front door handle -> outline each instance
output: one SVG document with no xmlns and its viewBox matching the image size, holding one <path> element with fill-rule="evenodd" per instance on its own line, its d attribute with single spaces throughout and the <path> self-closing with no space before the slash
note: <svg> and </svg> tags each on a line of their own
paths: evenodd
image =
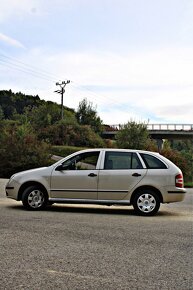
<svg viewBox="0 0 193 290">
<path fill-rule="evenodd" d="M 137 173 L 133 173 L 132 176 L 137 177 L 141 176 L 141 174 Z"/>
<path fill-rule="evenodd" d="M 98 175 L 94 173 L 91 173 L 87 175 L 90 177 L 96 177 Z"/>
</svg>

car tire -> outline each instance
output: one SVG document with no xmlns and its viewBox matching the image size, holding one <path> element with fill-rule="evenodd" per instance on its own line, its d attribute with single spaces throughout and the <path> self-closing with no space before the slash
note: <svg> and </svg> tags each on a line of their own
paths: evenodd
<svg viewBox="0 0 193 290">
<path fill-rule="evenodd" d="M 158 211 L 160 207 L 160 199 L 156 192 L 151 189 L 143 189 L 145 190 L 141 190 L 136 193 L 133 200 L 133 205 L 135 212 L 139 215 L 147 216 L 151 216 L 155 215 Z"/>
<path fill-rule="evenodd" d="M 40 210 L 46 207 L 48 201 L 48 197 L 46 191 L 41 189 L 39 186 L 33 185 L 35 186 L 31 186 L 25 189 L 22 196 L 22 202 L 24 207 L 29 210 Z"/>
</svg>

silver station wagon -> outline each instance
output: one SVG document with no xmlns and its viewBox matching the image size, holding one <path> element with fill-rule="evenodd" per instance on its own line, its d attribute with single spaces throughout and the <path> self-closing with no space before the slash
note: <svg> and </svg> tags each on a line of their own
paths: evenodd
<svg viewBox="0 0 193 290">
<path fill-rule="evenodd" d="M 133 205 L 134 209 L 137 214 L 147 216 L 156 214 L 160 207 L 160 203 L 165 203 L 178 202 L 183 200 L 186 192 L 183 186 L 183 176 L 181 170 L 169 160 L 158 153 L 138 150 L 116 149 L 89 149 L 74 153 L 63 159 L 48 167 L 29 170 L 15 174 L 10 179 L 6 186 L 6 193 L 7 197 L 19 201 L 21 200 L 25 208 L 33 210 L 43 209 L 46 205 L 56 203 L 79 203 L 90 204 L 113 205 Z"/>
</svg>

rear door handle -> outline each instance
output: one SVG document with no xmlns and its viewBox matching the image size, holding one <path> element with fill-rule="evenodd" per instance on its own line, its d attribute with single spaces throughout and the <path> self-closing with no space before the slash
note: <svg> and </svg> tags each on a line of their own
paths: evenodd
<svg viewBox="0 0 193 290">
<path fill-rule="evenodd" d="M 90 177 L 96 177 L 98 175 L 94 173 L 91 173 L 87 175 Z"/>
<path fill-rule="evenodd" d="M 141 176 L 141 174 L 137 173 L 133 173 L 132 176 L 137 177 Z"/>
</svg>

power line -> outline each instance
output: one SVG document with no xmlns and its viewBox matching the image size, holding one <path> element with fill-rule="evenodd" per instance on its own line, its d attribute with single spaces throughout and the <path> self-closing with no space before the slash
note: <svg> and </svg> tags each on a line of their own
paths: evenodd
<svg viewBox="0 0 193 290">
<path fill-rule="evenodd" d="M 56 79 L 59 78 L 59 77 L 47 72 L 47 71 L 40 69 L 32 65 L 26 64 L 14 58 L 1 53 L 0 54 L 0 62 L 9 67 L 22 72 L 27 73 L 35 77 L 43 79 L 47 81 L 55 82 Z M 80 85 L 76 82 L 72 82 L 76 85 L 74 86 L 73 84 L 71 85 L 81 90 L 83 90 L 90 94 L 92 97 L 93 99 L 93 96 L 98 103 L 99 99 L 98 98 L 107 100 L 106 99 L 110 100 L 112 104 L 115 104 L 120 105 L 120 103 L 119 103 L 114 100 L 109 98 L 110 97 L 100 95 L 92 91 L 85 86 Z M 102 103 L 104 103 L 103 100 Z"/>
<path fill-rule="evenodd" d="M 1 53 L 0 54 L 0 62 L 3 62 L 3 64 L 9 67 L 25 73 L 27 73 L 35 77 L 43 79 L 47 81 L 55 82 L 56 79 L 60 77 L 58 76 L 56 76 L 44 70 L 38 68 L 32 65 L 26 64 L 14 58 Z M 113 104 L 119 105 L 121 104 L 111 98 L 107 97 L 109 96 L 104 96 L 100 94 L 98 94 L 92 91 L 85 86 L 83 86 L 77 83 L 78 82 L 71 81 L 73 87 L 75 87 L 83 91 L 83 90 L 87 92 L 88 95 L 88 92 L 90 96 L 94 97 L 94 99 L 98 102 L 100 97 L 100 99 L 110 100 L 112 105 Z M 100 102 L 104 103 L 102 100 Z"/>
<path fill-rule="evenodd" d="M 89 89 L 85 86 L 80 85 L 76 82 L 72 82 L 76 85 L 74 85 L 75 89 L 76 87 L 80 89 L 81 90 L 83 90 L 90 94 L 92 97 L 97 98 L 97 102 L 99 97 L 101 100 L 101 98 L 105 100 L 109 100 L 111 102 L 110 105 L 115 105 L 120 106 L 120 102 L 117 101 L 112 98 L 111 98 L 107 96 L 105 96 L 101 94 L 96 93 Z M 102 99 L 103 104 L 104 102 Z M 73 84 L 72 85 L 73 87 Z"/>
<path fill-rule="evenodd" d="M 34 77 L 43 79 L 44 80 L 53 82 L 55 81 L 51 79 L 44 76 L 41 76 L 41 75 L 37 73 L 32 71 L 32 70 L 27 69 L 17 66 L 12 63 L 6 62 L 4 60 L 0 59 L 1 64 L 2 63 L 6 66 L 12 69 L 25 73 L 32 75 Z"/>
<path fill-rule="evenodd" d="M 48 80 L 55 79 L 55 81 L 58 77 L 53 74 L 49 73 L 46 71 L 38 68 L 32 65 L 27 64 L 20 61 L 19 60 L 1 53 L 0 54 L 0 59 L 2 62 L 10 64 L 16 68 L 16 69 L 19 68 L 23 69 L 26 72 L 32 72 L 34 74 L 48 78 L 50 79 Z"/>
<path fill-rule="evenodd" d="M 55 75 L 44 70 L 38 68 L 32 65 L 27 64 L 15 58 L 5 55 L 0 52 L 0 62 L 4 65 L 8 67 L 31 75 L 34 77 L 42 79 L 50 82 L 55 83 L 55 80 L 59 78 L 59 77 Z M 106 102 L 103 100 L 109 100 L 110 102 L 111 103 L 107 105 L 113 105 L 120 106 L 121 104 L 117 101 L 107 96 L 94 92 L 85 86 L 78 84 L 77 82 L 71 81 L 73 87 L 80 90 L 87 92 L 92 98 L 93 101 L 93 98 L 98 103 L 104 104 Z M 61 91 L 60 89 L 60 93 L 61 95 Z M 121 109 L 124 110 L 124 108 Z"/>
</svg>

